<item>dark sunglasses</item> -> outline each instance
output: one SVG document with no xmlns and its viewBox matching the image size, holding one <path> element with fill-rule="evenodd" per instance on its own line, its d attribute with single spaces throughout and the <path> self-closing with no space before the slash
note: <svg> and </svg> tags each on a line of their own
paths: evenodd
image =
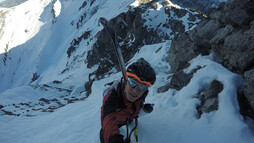
<svg viewBox="0 0 254 143">
<path fill-rule="evenodd" d="M 138 87 L 140 91 L 144 92 L 147 91 L 149 86 L 147 85 L 142 85 L 140 84 L 136 81 L 130 78 L 127 78 L 127 79 L 129 83 L 132 88 Z"/>
</svg>

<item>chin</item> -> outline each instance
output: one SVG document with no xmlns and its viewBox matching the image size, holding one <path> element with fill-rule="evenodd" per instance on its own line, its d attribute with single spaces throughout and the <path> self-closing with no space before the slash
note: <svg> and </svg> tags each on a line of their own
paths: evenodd
<svg viewBox="0 0 254 143">
<path fill-rule="evenodd" d="M 131 96 L 131 94 L 127 99 L 129 100 L 127 101 L 134 102 L 137 100 L 135 98 L 134 100 Z"/>
</svg>

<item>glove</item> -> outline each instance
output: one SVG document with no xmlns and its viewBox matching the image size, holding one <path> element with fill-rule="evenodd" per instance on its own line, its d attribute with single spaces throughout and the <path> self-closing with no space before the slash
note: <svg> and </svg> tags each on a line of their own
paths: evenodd
<svg viewBox="0 0 254 143">
<path fill-rule="evenodd" d="M 117 135 L 115 135 L 111 137 L 110 136 L 109 143 L 125 143 L 123 139 L 123 136 L 119 134 Z"/>
<path fill-rule="evenodd" d="M 130 143 L 132 141 L 128 138 L 126 138 L 124 143 Z"/>
<path fill-rule="evenodd" d="M 146 113 L 150 113 L 154 110 L 153 109 L 154 104 L 144 104 L 143 111 Z"/>
</svg>

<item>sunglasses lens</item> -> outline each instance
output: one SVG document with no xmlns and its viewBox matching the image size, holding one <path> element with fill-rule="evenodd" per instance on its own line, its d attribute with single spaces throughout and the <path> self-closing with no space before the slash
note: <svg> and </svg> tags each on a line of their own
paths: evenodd
<svg viewBox="0 0 254 143">
<path fill-rule="evenodd" d="M 142 85 L 138 83 L 134 80 L 130 78 L 128 78 L 129 83 L 132 88 L 136 88 L 134 87 L 138 86 L 139 90 L 143 92 L 147 90 L 148 90 L 148 86 Z"/>
<path fill-rule="evenodd" d="M 136 87 L 138 84 L 136 81 L 129 78 L 128 79 L 129 83 L 132 88 Z"/>
<path fill-rule="evenodd" d="M 146 86 L 140 85 L 139 88 L 140 91 L 144 91 L 148 90 L 148 86 Z"/>
</svg>

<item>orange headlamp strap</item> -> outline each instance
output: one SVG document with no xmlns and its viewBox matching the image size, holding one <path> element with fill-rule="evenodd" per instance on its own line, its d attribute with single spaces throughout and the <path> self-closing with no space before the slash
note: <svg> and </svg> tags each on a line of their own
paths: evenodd
<svg viewBox="0 0 254 143">
<path fill-rule="evenodd" d="M 138 76 L 129 72 L 126 72 L 126 78 L 129 76 L 133 77 L 139 81 L 141 83 L 143 83 L 149 86 L 150 87 L 153 85 L 151 83 L 146 81 L 142 81 Z"/>
</svg>

